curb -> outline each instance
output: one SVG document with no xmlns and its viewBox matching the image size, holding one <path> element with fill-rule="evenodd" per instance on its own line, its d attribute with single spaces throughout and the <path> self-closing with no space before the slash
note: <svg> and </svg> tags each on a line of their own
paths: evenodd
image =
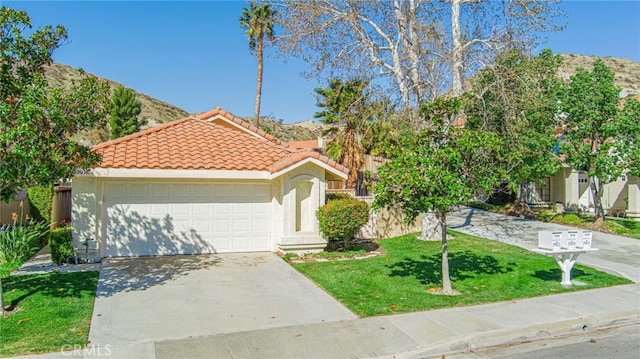
<svg viewBox="0 0 640 359">
<path fill-rule="evenodd" d="M 429 358 L 468 352 L 474 350 L 510 345 L 543 339 L 586 332 L 592 330 L 635 324 L 640 324 L 640 310 L 630 310 L 589 317 L 584 317 L 550 323 L 541 324 L 520 328 L 506 329 L 481 333 L 457 339 L 453 339 L 442 343 L 398 354 L 387 358 L 406 359 Z"/>
</svg>

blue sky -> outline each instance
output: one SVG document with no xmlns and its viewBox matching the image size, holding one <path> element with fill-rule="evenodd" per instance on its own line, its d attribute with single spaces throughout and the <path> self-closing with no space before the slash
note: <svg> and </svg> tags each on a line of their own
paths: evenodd
<svg viewBox="0 0 640 359">
<path fill-rule="evenodd" d="M 36 28 L 48 24 L 62 24 L 68 29 L 70 42 L 54 52 L 54 60 L 121 83 L 138 91 L 182 108 L 191 113 L 206 111 L 218 105 L 239 116 L 252 116 L 255 101 L 256 59 L 249 52 L 247 39 L 238 22 L 239 14 L 247 4 L 242 1 L 157 2 L 143 1 L 62 2 L 58 1 L 12 1 L 0 0 L 0 4 L 28 11 Z M 546 45 L 556 53 L 568 53 L 626 58 L 640 63 L 640 1 L 565 1 L 562 5 L 567 14 L 567 27 L 562 32 L 550 35 Z M 296 60 L 286 61 L 270 54 L 265 60 L 265 68 L 261 114 L 290 123 L 311 119 L 317 109 L 313 89 L 327 84 L 303 78 L 300 74 L 307 69 L 306 64 Z"/>
</svg>

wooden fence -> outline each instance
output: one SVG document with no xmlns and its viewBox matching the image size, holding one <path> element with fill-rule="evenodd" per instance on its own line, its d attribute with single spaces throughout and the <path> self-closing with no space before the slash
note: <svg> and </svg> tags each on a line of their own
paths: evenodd
<svg viewBox="0 0 640 359">
<path fill-rule="evenodd" d="M 30 215 L 30 209 L 29 202 L 27 198 L 26 191 L 22 191 L 18 193 L 13 199 L 8 202 L 0 201 L 0 224 L 2 226 L 15 223 L 13 218 L 14 213 L 18 216 L 20 220 L 24 220 L 25 216 Z"/>
</svg>

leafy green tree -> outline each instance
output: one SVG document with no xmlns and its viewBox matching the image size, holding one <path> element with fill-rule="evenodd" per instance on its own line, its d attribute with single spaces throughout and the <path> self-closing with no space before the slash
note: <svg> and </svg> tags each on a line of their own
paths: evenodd
<svg viewBox="0 0 640 359">
<path fill-rule="evenodd" d="M 125 136 L 139 131 L 141 127 L 146 124 L 146 120 L 137 118 L 141 112 L 141 104 L 137 99 L 135 93 L 121 85 L 115 89 L 111 98 L 111 109 L 109 118 L 110 130 L 110 138 L 113 139 Z"/>
<path fill-rule="evenodd" d="M 556 118 L 559 111 L 558 99 L 562 83 L 556 75 L 557 70 L 562 61 L 560 56 L 552 54 L 550 50 L 543 50 L 539 56 L 530 56 L 514 49 L 501 54 L 497 59 L 495 65 L 484 69 L 473 79 L 473 91 L 476 95 L 467 107 L 467 128 L 484 129 L 495 132 L 502 140 L 503 146 L 500 156 L 511 183 L 519 185 L 520 202 L 526 203 L 527 188 L 532 182 L 557 173 L 560 169 L 560 160 L 554 152 L 554 147 L 557 142 L 556 129 L 558 122 Z"/>
<path fill-rule="evenodd" d="M 249 8 L 244 8 L 239 19 L 240 25 L 244 29 L 248 39 L 250 49 L 256 56 L 258 61 L 257 78 L 256 98 L 255 109 L 255 120 L 258 125 L 260 111 L 263 73 L 263 60 L 264 44 L 265 38 L 269 41 L 275 41 L 275 35 L 274 28 L 277 11 L 271 9 L 269 4 L 258 5 L 254 2 L 250 2 Z"/>
<path fill-rule="evenodd" d="M 101 122 L 106 120 L 109 94 L 107 83 L 98 81 L 95 77 L 87 76 L 65 88 L 50 88 L 44 76 L 44 66 L 52 62 L 51 54 L 67 39 L 67 32 L 63 26 L 47 26 L 36 30 L 32 29 L 31 20 L 26 12 L 2 6 L 0 10 L 0 197 L 6 201 L 13 197 L 18 189 L 50 184 L 61 178 L 71 177 L 79 169 L 87 169 L 95 166 L 99 161 L 99 156 L 75 141 L 72 136 Z M 2 284 L 0 281 L 0 310 L 4 310 L 2 299 Z"/>
<path fill-rule="evenodd" d="M 406 216 L 407 222 L 413 222 L 420 213 L 433 211 L 442 224 L 441 228 L 443 292 L 447 294 L 453 293 L 449 275 L 448 248 L 446 234 L 446 214 L 454 207 L 465 203 L 473 197 L 476 190 L 491 191 L 504 177 L 504 172 L 495 167 L 501 145 L 499 137 L 488 131 L 453 128 L 445 135 L 441 127 L 449 123 L 451 117 L 461 112 L 463 102 L 461 98 L 444 99 L 438 98 L 435 102 L 424 104 L 422 111 L 428 121 L 433 123 L 434 127 L 425 129 L 414 135 L 404 137 L 401 141 L 402 146 L 397 148 L 394 158 L 379 169 L 373 208 L 400 208 Z"/>
<path fill-rule="evenodd" d="M 622 107 L 619 95 L 621 89 L 614 84 L 614 74 L 600 59 L 594 63 L 592 72 L 578 67 L 576 74 L 571 77 L 562 102 L 562 108 L 566 116 L 563 121 L 563 133 L 560 145 L 561 153 L 565 155 L 567 164 L 575 169 L 586 171 L 590 178 L 590 189 L 594 203 L 595 214 L 594 221 L 604 217 L 605 213 L 602 204 L 603 186 L 619 178 L 625 169 L 629 169 L 634 173 L 638 173 L 640 146 L 640 106 L 637 99 L 627 99 Z"/>
<path fill-rule="evenodd" d="M 313 117 L 319 119 L 323 123 L 333 126 L 324 132 L 333 138 L 327 145 L 326 151 L 329 156 L 342 164 L 350 170 L 347 184 L 347 188 L 354 188 L 357 181 L 357 174 L 364 162 L 364 154 L 368 154 L 377 149 L 382 130 L 386 127 L 385 117 L 392 111 L 387 102 L 372 100 L 372 93 L 368 90 L 369 82 L 363 79 L 354 79 L 345 81 L 335 78 L 330 81 L 328 88 L 316 88 L 317 100 L 317 106 L 324 109 L 315 113 Z"/>
<path fill-rule="evenodd" d="M 108 100 L 108 85 L 91 76 L 85 76 L 79 81 L 66 88 L 50 88 L 43 73 L 44 66 L 52 62 L 51 53 L 67 39 L 67 32 L 61 25 L 54 28 L 47 26 L 32 32 L 30 19 L 26 12 L 14 10 L 4 6 L 0 10 L 0 191 L 3 201 L 13 197 L 17 189 L 50 184 L 61 178 L 71 177 L 78 168 L 91 168 L 99 162 L 98 155 L 90 152 L 89 148 L 81 145 L 72 139 L 73 135 L 106 119 L 106 111 Z"/>
<path fill-rule="evenodd" d="M 363 153 L 362 138 L 367 129 L 367 119 L 363 118 L 363 111 L 367 104 L 369 95 L 365 90 L 368 83 L 361 79 L 350 80 L 345 82 L 339 79 L 332 79 L 328 88 L 316 88 L 315 91 L 318 96 L 317 106 L 325 109 L 314 114 L 314 118 L 320 119 L 323 124 L 335 125 L 324 133 L 333 135 L 333 139 L 327 146 L 326 151 L 329 156 L 342 164 L 350 170 L 347 184 L 347 188 L 354 188 L 357 180 L 357 173 L 364 162 Z"/>
</svg>

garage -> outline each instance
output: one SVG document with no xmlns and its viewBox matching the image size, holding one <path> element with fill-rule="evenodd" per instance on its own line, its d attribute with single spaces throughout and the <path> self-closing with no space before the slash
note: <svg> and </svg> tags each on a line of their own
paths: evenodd
<svg viewBox="0 0 640 359">
<path fill-rule="evenodd" d="M 293 148 L 225 111 L 218 108 L 206 113 L 185 118 L 93 146 L 92 151 L 100 156 L 99 165 L 75 175 L 72 181 L 72 232 L 75 249 L 81 251 L 90 248 L 87 240 L 94 239 L 91 245 L 95 261 L 105 257 L 125 257 L 215 253 L 281 251 L 305 252 L 322 250 L 327 242 L 321 235 L 315 215 L 317 208 L 324 203 L 326 181 L 345 179 L 348 171 L 343 166 L 313 150 Z"/>
<path fill-rule="evenodd" d="M 271 247 L 268 228 L 270 193 L 269 185 L 263 184 L 153 183 L 149 184 L 129 183 L 105 183 L 106 239 L 105 257 L 165 255 L 215 253 L 268 251 Z"/>
</svg>

